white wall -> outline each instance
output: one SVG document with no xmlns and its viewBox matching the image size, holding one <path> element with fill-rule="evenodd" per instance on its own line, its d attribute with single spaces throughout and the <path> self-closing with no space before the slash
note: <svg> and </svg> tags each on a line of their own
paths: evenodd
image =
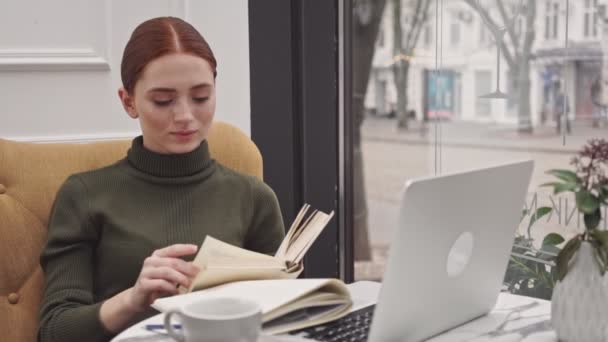
<svg viewBox="0 0 608 342">
<path fill-rule="evenodd" d="M 29 141 L 86 140 L 132 137 L 140 133 L 137 121 L 131 119 L 124 113 L 116 94 L 120 81 L 120 65 L 123 49 L 133 29 L 143 21 L 153 17 L 170 15 L 184 18 L 196 27 L 208 41 L 218 60 L 217 94 L 218 98 L 216 119 L 234 124 L 249 134 L 250 128 L 248 17 L 248 0 L 217 1 L 213 0 L 18 0 L 3 0 L 0 17 L 0 138 Z"/>
</svg>

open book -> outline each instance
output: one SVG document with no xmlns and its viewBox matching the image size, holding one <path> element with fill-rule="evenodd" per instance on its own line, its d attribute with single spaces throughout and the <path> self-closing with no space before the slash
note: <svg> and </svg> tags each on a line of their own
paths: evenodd
<svg viewBox="0 0 608 342">
<path fill-rule="evenodd" d="M 207 288 L 231 282 L 249 280 L 280 279 L 296 279 L 303 270 L 303 259 L 305 254 L 333 216 L 333 211 L 329 214 L 316 210 L 311 210 L 309 205 L 305 204 L 299 212 L 276 253 L 272 256 L 243 249 L 207 236 L 193 261 L 201 270 L 187 289 L 180 286 L 180 293 L 185 293 Z"/>
<path fill-rule="evenodd" d="M 234 282 L 195 292 L 157 299 L 151 306 L 162 312 L 180 307 L 197 299 L 217 297 L 238 297 L 253 300 L 259 303 L 262 308 L 263 318 L 263 332 L 269 334 L 281 334 L 325 323 L 342 317 L 348 314 L 352 305 L 350 294 L 343 282 L 337 279 L 284 279 L 280 280 L 262 280 Z"/>
</svg>

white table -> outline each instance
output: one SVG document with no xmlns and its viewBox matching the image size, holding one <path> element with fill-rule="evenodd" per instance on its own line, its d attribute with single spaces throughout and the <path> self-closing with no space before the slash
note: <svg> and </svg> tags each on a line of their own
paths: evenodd
<svg viewBox="0 0 608 342">
<path fill-rule="evenodd" d="M 490 314 L 446 332 L 427 341 L 428 342 L 456 342 L 460 341 L 473 342 L 557 342 L 557 338 L 550 325 L 550 302 L 506 293 L 501 293 L 494 309 Z M 164 335 L 147 331 L 144 327 L 148 324 L 162 324 L 164 314 L 158 314 L 129 328 L 114 338 L 111 342 L 168 342 L 173 340 Z M 380 283 L 363 281 L 347 285 L 354 301 L 353 311 L 375 302 L 380 289 Z M 301 338 L 290 336 L 271 336 L 261 338 L 259 342 L 283 342 L 312 341 Z"/>
</svg>

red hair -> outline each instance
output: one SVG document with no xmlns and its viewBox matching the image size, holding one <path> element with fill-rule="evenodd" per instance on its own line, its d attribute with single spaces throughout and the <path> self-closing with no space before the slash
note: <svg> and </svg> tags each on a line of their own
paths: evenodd
<svg viewBox="0 0 608 342">
<path fill-rule="evenodd" d="M 139 79 L 146 65 L 155 59 L 173 53 L 186 53 L 203 58 L 210 64 L 215 78 L 217 63 L 211 49 L 206 41 L 198 31 L 190 24 L 180 18 L 170 17 L 158 17 L 143 22 L 134 30 L 124 50 L 121 65 L 121 77 L 123 86 L 129 94 L 133 94 L 136 83 Z"/>
</svg>

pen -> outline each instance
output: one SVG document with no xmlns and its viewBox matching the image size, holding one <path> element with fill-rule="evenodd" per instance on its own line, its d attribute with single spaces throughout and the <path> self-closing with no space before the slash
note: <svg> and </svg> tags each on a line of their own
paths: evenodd
<svg viewBox="0 0 608 342">
<path fill-rule="evenodd" d="M 160 330 L 165 329 L 165 326 L 162 324 L 147 324 L 146 326 L 145 324 L 145 329 L 148 330 L 154 331 L 155 330 Z M 179 324 L 172 324 L 172 328 L 175 329 L 181 329 L 181 325 Z"/>
</svg>

